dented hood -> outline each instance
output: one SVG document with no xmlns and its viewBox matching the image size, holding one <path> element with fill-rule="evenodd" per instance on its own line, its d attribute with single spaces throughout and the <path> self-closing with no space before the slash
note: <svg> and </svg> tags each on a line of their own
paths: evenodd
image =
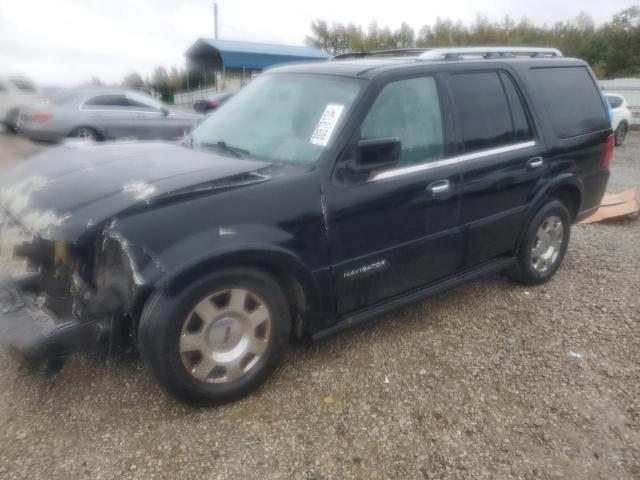
<svg viewBox="0 0 640 480">
<path fill-rule="evenodd" d="M 2 176 L 0 180 L 0 205 L 32 232 L 44 238 L 74 242 L 86 232 L 125 210 L 135 206 L 149 204 L 158 198 L 173 194 L 218 188 L 220 183 L 230 186 L 224 179 L 238 178 L 239 185 L 247 182 L 246 176 L 268 166 L 268 162 L 240 159 L 218 155 L 209 151 L 193 150 L 176 144 L 156 142 L 150 143 L 112 144 L 57 147 L 38 154 Z"/>
</svg>

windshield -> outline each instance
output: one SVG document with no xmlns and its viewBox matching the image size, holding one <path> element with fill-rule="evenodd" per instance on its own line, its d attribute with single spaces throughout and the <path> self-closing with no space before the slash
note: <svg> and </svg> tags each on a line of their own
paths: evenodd
<svg viewBox="0 0 640 480">
<path fill-rule="evenodd" d="M 325 149 L 329 146 L 352 106 L 360 90 L 360 82 L 354 79 L 315 75 L 289 74 L 267 74 L 257 78 L 242 91 L 231 99 L 192 133 L 193 147 L 224 147 L 247 156 L 276 161 L 313 164 Z"/>
</svg>

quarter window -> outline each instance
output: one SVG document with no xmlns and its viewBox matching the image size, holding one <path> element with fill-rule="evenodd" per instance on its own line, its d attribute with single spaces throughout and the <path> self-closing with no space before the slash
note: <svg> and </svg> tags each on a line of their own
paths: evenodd
<svg viewBox="0 0 640 480">
<path fill-rule="evenodd" d="M 382 90 L 361 126 L 361 138 L 365 139 L 394 137 L 399 139 L 401 143 L 401 154 L 398 166 L 418 164 L 442 158 L 443 154 L 443 132 L 440 105 L 436 83 L 432 77 L 423 77 L 397 81 L 389 84 Z"/>
<path fill-rule="evenodd" d="M 516 134 L 508 100 L 500 78 L 498 72 L 479 72 L 473 73 L 455 74 L 451 76 L 451 86 L 455 101 L 457 113 L 457 120 L 465 151 L 472 151 L 486 149 L 513 143 L 516 138 Z M 522 123 L 522 117 L 518 122 Z"/>
</svg>

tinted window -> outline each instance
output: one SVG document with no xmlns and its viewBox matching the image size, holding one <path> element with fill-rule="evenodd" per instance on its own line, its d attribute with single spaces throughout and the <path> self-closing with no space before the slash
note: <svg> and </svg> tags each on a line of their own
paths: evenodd
<svg viewBox="0 0 640 480">
<path fill-rule="evenodd" d="M 118 94 L 107 94 L 105 95 L 101 95 L 94 97 L 86 102 L 85 103 L 86 106 L 95 107 L 127 107 L 128 103 L 124 95 Z"/>
<path fill-rule="evenodd" d="M 361 129 L 361 138 L 382 138 L 395 137 L 401 140 L 401 154 L 399 165 L 410 165 L 442 158 L 443 154 L 443 132 L 440 106 L 436 84 L 432 77 L 410 79 L 394 82 L 386 86 L 378 97 L 363 123 Z"/>
<path fill-rule="evenodd" d="M 11 83 L 18 89 L 25 92 L 35 92 L 35 88 L 32 83 L 25 79 L 17 78 L 13 78 L 12 80 L 11 78 Z"/>
<path fill-rule="evenodd" d="M 508 101 L 510 109 L 513 126 L 513 140 L 517 142 L 531 140 L 533 137 L 531 126 L 525 110 L 522 98 L 517 89 L 511 77 L 501 72 L 501 77 Z"/>
<path fill-rule="evenodd" d="M 600 92 L 589 73 L 585 67 L 556 67 L 554 68 L 536 68 L 531 70 L 533 79 L 536 84 L 539 95 L 549 116 L 554 131 L 561 138 L 567 138 L 579 135 L 609 129 L 610 125 L 607 112 Z"/>
<path fill-rule="evenodd" d="M 621 106 L 623 102 L 622 98 L 621 98 L 617 96 L 607 95 L 606 97 L 612 109 L 613 108 L 617 108 Z"/>
<path fill-rule="evenodd" d="M 154 111 L 158 111 L 162 109 L 162 104 L 154 99 L 150 97 L 140 94 L 131 93 L 126 96 L 129 106 L 139 110 Z"/>
<path fill-rule="evenodd" d="M 497 72 L 481 72 L 475 73 L 455 74 L 451 76 L 451 85 L 456 104 L 458 122 L 463 143 L 466 151 L 471 151 L 485 149 L 500 146 L 514 142 L 514 133 L 511 115 L 505 92 Z"/>
</svg>

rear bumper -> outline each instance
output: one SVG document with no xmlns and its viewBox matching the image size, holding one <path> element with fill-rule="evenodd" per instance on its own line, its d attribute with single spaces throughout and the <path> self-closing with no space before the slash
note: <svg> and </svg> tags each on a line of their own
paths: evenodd
<svg viewBox="0 0 640 480">
<path fill-rule="evenodd" d="M 10 355 L 27 368 L 34 369 L 60 363 L 61 359 L 74 352 L 97 350 L 105 335 L 104 329 L 98 320 L 83 321 L 73 318 L 56 318 L 38 307 L 36 296 L 30 293 L 31 286 L 35 283 L 31 277 L 17 281 L 10 277 L 6 277 L 0 280 L 0 343 Z"/>
<path fill-rule="evenodd" d="M 35 127 L 29 123 L 18 123 L 18 129 L 19 133 L 34 141 L 52 143 L 56 143 L 62 141 L 65 137 L 65 135 L 59 132 L 47 130 L 41 126 Z"/>
</svg>

